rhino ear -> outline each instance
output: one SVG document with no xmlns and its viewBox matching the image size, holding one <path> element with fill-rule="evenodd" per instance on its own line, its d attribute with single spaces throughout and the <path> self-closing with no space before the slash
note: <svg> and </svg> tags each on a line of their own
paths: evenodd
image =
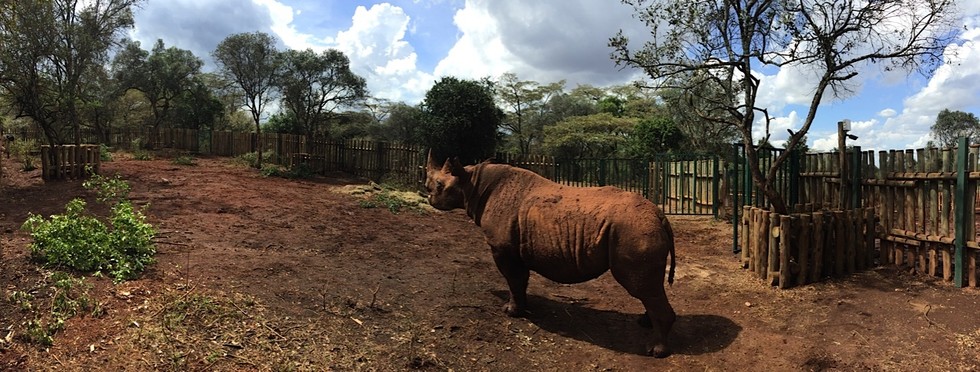
<svg viewBox="0 0 980 372">
<path fill-rule="evenodd" d="M 452 175 L 458 177 L 462 177 L 466 175 L 466 171 L 464 166 L 460 162 L 458 157 L 453 157 L 451 161 L 447 158 L 447 162 L 450 166 L 450 171 Z"/>
<path fill-rule="evenodd" d="M 433 155 L 433 151 L 431 148 L 428 153 L 428 155 L 426 164 L 427 170 L 433 170 L 438 169 L 442 166 L 436 161 L 434 156 Z"/>
</svg>

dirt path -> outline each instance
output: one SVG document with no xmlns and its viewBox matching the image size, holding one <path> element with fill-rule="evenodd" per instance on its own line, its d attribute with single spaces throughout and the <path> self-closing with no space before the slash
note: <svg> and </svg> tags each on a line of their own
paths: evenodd
<svg viewBox="0 0 980 372">
<path fill-rule="evenodd" d="M 642 356 L 645 332 L 635 321 L 642 307 L 607 275 L 586 284 L 560 285 L 532 275 L 529 291 L 531 316 L 526 319 L 509 319 L 500 310 L 507 292 L 478 230 L 462 212 L 391 212 L 383 208 L 365 208 L 358 197 L 336 192 L 341 186 L 362 181 L 341 177 L 295 180 L 268 178 L 221 158 L 202 158 L 193 166 L 178 166 L 165 159 L 142 161 L 120 159 L 104 164 L 107 174 L 119 173 L 135 187 L 131 196 L 138 204 L 149 204 L 149 219 L 160 229 L 157 262 L 141 279 L 117 285 L 96 277 L 89 295 L 101 304 L 104 314 L 73 317 L 48 349 L 16 340 L 0 344 L 0 369 L 255 370 L 402 370 L 406 369 L 523 371 L 528 370 L 969 370 L 980 370 L 980 294 L 885 268 L 792 290 L 773 290 L 741 269 L 731 251 L 731 225 L 704 218 L 671 216 L 676 235 L 679 272 L 667 295 L 680 316 L 670 339 L 675 354 L 663 360 Z M 70 197 L 90 197 L 77 182 L 45 183 L 8 167 L 0 202 L 3 251 L 0 278 L 0 337 L 22 330 L 40 308 L 25 312 L 8 294 L 42 286 L 45 273 L 28 260 L 28 237 L 18 229 L 28 213 L 58 214 Z"/>
</svg>

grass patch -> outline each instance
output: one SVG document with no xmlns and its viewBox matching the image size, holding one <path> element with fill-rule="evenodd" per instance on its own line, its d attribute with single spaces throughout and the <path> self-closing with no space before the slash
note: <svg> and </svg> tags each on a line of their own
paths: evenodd
<svg viewBox="0 0 980 372">
<path fill-rule="evenodd" d="M 32 171 L 37 169 L 37 165 L 40 161 L 39 157 L 33 154 L 38 153 L 40 147 L 35 139 L 17 139 L 8 144 L 10 153 L 15 159 L 21 163 L 21 170 L 25 171 Z"/>
<path fill-rule="evenodd" d="M 259 172 L 266 177 L 277 177 L 291 179 L 307 179 L 313 177 L 313 171 L 307 164 L 299 164 L 292 167 L 284 167 L 272 164 L 265 164 Z"/>
<path fill-rule="evenodd" d="M 359 201 L 358 205 L 363 208 L 384 208 L 395 214 L 405 211 L 409 211 L 421 214 L 426 213 L 426 208 L 428 205 L 425 199 L 414 192 L 399 190 L 388 185 L 380 185 L 373 183 L 365 186 L 344 187 L 348 191 L 341 191 L 354 195 L 363 195 L 364 199 Z"/>
</svg>

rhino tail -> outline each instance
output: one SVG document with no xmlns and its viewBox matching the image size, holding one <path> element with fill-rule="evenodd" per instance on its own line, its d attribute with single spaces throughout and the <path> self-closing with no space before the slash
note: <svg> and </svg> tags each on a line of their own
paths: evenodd
<svg viewBox="0 0 980 372">
<path fill-rule="evenodd" d="M 667 236 L 667 243 L 669 246 L 670 262 L 670 266 L 667 281 L 669 286 L 673 284 L 676 264 L 676 259 L 674 239 L 673 231 L 669 222 L 665 216 L 661 214 L 661 219 L 664 230 Z"/>
</svg>

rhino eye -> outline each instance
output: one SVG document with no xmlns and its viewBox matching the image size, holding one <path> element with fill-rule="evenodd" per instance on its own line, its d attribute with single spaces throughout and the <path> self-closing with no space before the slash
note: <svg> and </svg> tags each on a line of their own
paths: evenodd
<svg viewBox="0 0 980 372">
<path fill-rule="evenodd" d="M 437 182 L 436 186 L 436 190 L 438 191 L 442 191 L 444 188 L 444 184 L 441 182 Z"/>
</svg>

